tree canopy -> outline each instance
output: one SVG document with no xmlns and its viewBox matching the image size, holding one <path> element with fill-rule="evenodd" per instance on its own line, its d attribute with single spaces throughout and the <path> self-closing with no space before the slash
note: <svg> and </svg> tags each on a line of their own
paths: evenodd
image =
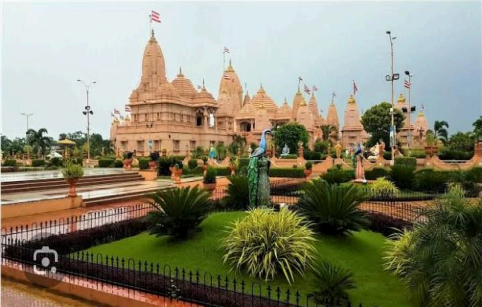
<svg viewBox="0 0 482 307">
<path fill-rule="evenodd" d="M 383 139 L 386 145 L 390 144 L 389 135 L 390 128 L 391 122 L 391 117 L 390 112 L 391 104 L 387 102 L 381 102 L 381 103 L 372 107 L 365 112 L 362 116 L 361 122 L 366 132 L 372 135 L 367 145 L 368 146 L 373 146 L 379 139 Z M 396 131 L 399 132 L 403 124 L 405 117 L 403 113 L 399 109 L 395 109 L 394 118 L 394 122 L 396 127 Z"/>
<path fill-rule="evenodd" d="M 276 147 L 277 153 L 279 154 L 286 143 L 290 150 L 290 153 L 297 153 L 298 146 L 298 142 L 302 141 L 306 149 L 309 141 L 309 135 L 305 127 L 297 123 L 287 123 L 277 128 L 274 134 L 274 139 L 277 146 Z"/>
</svg>

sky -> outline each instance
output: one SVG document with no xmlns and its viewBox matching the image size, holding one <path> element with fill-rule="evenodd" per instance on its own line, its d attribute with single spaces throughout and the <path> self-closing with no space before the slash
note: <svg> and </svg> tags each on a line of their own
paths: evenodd
<svg viewBox="0 0 482 307">
<path fill-rule="evenodd" d="M 57 138 L 60 133 L 86 131 L 87 121 L 82 112 L 86 102 L 85 88 L 76 80 L 97 81 L 90 89 L 89 101 L 94 114 L 91 118 L 91 131 L 108 138 L 113 108 L 123 111 L 129 97 L 140 81 L 142 55 L 150 35 L 149 12 L 154 10 L 160 13 L 162 24 L 153 24 L 155 35 L 164 53 L 168 80 L 174 79 L 180 68 L 195 86 L 201 84 L 204 77 L 207 90 L 217 99 L 223 66 L 223 48 L 229 47 L 226 62 L 231 58 L 235 71 L 252 96 L 261 85 L 279 106 L 286 98 L 290 104 L 296 92 L 300 75 L 309 87 L 315 85 L 319 90 L 316 94 L 319 108 L 326 114 L 332 93 L 336 93 L 335 102 L 341 122 L 355 80 L 358 90 L 356 97 L 360 109 L 365 110 L 382 101 L 391 101 L 391 86 L 384 78 L 390 71 L 390 46 L 387 29 L 394 35 L 394 71 L 402 76 L 395 84 L 395 100 L 400 93 L 409 96 L 403 85 L 404 71 L 408 70 L 413 74 L 411 98 L 418 111 L 423 103 L 430 127 L 435 120 L 448 120 L 451 132 L 472 130 L 472 124 L 482 113 L 481 82 L 481 2 L 448 2 L 154 2 L 94 2 L 2 3 L 2 133 L 11 138 L 25 136 L 27 118 L 20 113 L 33 113 L 29 120 L 29 129 L 47 128 L 50 136 Z"/>
</svg>

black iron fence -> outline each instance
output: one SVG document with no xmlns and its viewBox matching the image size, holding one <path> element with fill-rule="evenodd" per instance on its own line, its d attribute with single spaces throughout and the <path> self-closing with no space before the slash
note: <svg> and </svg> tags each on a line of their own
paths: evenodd
<svg viewBox="0 0 482 307">
<path fill-rule="evenodd" d="M 185 301 L 207 306 L 284 306 L 288 307 L 301 306 L 325 306 L 338 307 L 362 306 L 362 304 L 352 306 L 350 302 L 330 301 L 323 299 L 315 301 L 312 294 L 301 294 L 298 290 L 284 289 L 278 286 L 265 285 L 258 282 L 249 283 L 225 276 L 204 273 L 152 262 L 142 261 L 131 258 L 127 259 L 120 257 L 80 251 L 69 254 L 58 255 L 57 260 L 50 254 L 42 255 L 49 258 L 50 262 L 55 265 L 56 271 L 45 269 L 45 275 L 53 280 L 74 283 L 78 282 L 91 285 L 95 288 L 102 289 L 108 286 L 114 286 L 119 288 L 136 290 L 154 295 Z M 33 273 L 32 269 L 42 265 L 31 256 L 38 252 L 32 245 L 22 240 L 2 242 L 2 250 L 8 249 L 2 258 L 3 265 L 10 265 L 13 260 L 16 264 L 21 263 L 23 271 Z M 38 242 L 42 247 L 45 243 Z"/>
</svg>

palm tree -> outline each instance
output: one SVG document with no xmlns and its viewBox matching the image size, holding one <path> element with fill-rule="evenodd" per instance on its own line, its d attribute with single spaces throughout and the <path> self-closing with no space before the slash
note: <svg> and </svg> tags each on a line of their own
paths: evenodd
<svg viewBox="0 0 482 307">
<path fill-rule="evenodd" d="M 447 122 L 442 120 L 443 121 L 435 121 L 434 126 L 434 132 L 437 137 L 445 144 L 447 142 L 448 138 L 448 132 L 446 128 L 449 128 L 449 126 Z"/>
<path fill-rule="evenodd" d="M 337 129 L 336 126 L 332 125 L 323 125 L 320 127 L 322 131 L 322 135 L 323 141 L 328 141 L 329 139 L 331 143 L 330 136 L 335 137 L 337 133 Z"/>
<path fill-rule="evenodd" d="M 49 137 L 45 136 L 48 132 L 46 128 L 41 128 L 37 131 L 33 130 L 35 129 L 30 129 L 27 131 L 28 141 L 29 145 L 33 145 L 37 147 L 38 157 L 39 158 L 41 158 L 45 153 L 47 148 L 50 148 L 51 144 L 51 141 Z"/>
<path fill-rule="evenodd" d="M 394 236 L 397 240 L 388 240 L 389 247 L 385 260 L 386 269 L 398 276 L 414 296 L 418 298 L 422 306 L 482 306 L 482 279 L 480 273 L 482 269 L 482 209 L 482 202 L 475 203 L 464 197 L 465 191 L 459 186 L 452 186 L 446 195 L 424 210 L 423 215 L 427 218 L 415 224 L 413 230 L 407 230 Z"/>
</svg>

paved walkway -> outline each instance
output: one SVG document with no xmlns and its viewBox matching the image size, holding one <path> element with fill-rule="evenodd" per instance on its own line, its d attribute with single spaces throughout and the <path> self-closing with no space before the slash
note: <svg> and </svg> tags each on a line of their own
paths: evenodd
<svg viewBox="0 0 482 307">
<path fill-rule="evenodd" d="M 0 178 L 0 182 L 20 181 L 35 180 L 50 179 L 54 179 L 63 178 L 62 174 L 60 170 L 50 170 L 46 171 L 40 171 L 20 172 L 6 173 L 2 173 Z M 130 172 L 125 170 L 122 168 L 84 168 L 84 176 L 93 176 L 115 174 L 120 174 Z"/>
</svg>

